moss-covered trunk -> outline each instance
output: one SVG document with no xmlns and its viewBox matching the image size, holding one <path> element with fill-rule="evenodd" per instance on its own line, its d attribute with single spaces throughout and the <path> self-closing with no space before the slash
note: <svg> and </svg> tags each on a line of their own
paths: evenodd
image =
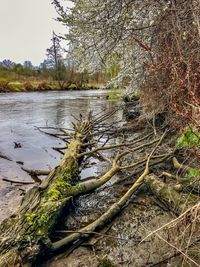
<svg viewBox="0 0 200 267">
<path fill-rule="evenodd" d="M 68 192 L 78 177 L 79 161 L 78 155 L 80 154 L 83 140 L 85 140 L 85 134 L 89 128 L 89 122 L 88 124 L 84 122 L 74 136 L 60 164 L 54 169 L 51 172 L 42 183 L 39 187 L 34 187 L 29 191 L 27 193 L 23 199 L 18 211 L 13 215 L 4 221 L 0 226 L 0 266 L 31 266 L 32 262 L 34 262 L 38 255 L 48 248 L 51 243 L 49 239 L 49 236 L 63 211 L 66 206 L 69 202 L 71 197 L 68 196 Z"/>
</svg>

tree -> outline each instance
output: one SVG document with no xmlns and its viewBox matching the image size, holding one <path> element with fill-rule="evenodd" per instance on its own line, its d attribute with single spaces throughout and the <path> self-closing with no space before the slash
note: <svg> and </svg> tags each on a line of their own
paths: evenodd
<svg viewBox="0 0 200 267">
<path fill-rule="evenodd" d="M 28 60 L 24 61 L 24 65 L 23 63 L 24 68 L 31 69 L 33 69 L 33 66 L 31 61 Z"/>
<path fill-rule="evenodd" d="M 196 0 L 159 0 L 144 1 L 136 0 L 96 0 L 92 1 L 72 0 L 74 5 L 70 12 L 62 7 L 60 1 L 56 0 L 54 4 L 59 14 L 59 20 L 70 28 L 66 38 L 73 46 L 73 56 L 78 63 L 80 69 L 87 67 L 91 72 L 103 66 L 109 67 L 112 63 L 113 54 L 114 55 L 120 70 L 114 84 L 122 84 L 124 80 L 129 81 L 126 88 L 132 91 L 136 89 L 141 89 L 141 100 L 144 107 L 144 112 L 150 115 L 164 111 L 167 112 L 174 125 L 177 120 L 180 127 L 188 123 L 192 123 L 200 128 L 198 116 L 191 115 L 199 112 L 200 99 L 199 95 L 200 85 L 200 57 L 199 48 L 200 40 L 199 27 L 200 3 Z"/>
<path fill-rule="evenodd" d="M 1 63 L 0 61 L 0 65 L 5 68 L 9 70 L 12 70 L 14 68 L 16 64 L 10 60 L 8 59 L 4 59 Z"/>
<path fill-rule="evenodd" d="M 53 75 L 55 80 L 58 81 L 60 87 L 63 88 L 65 81 L 65 71 L 66 69 L 64 64 L 63 55 L 63 49 L 60 44 L 60 39 L 53 31 L 53 36 L 51 40 L 52 42 L 52 46 L 48 49 L 47 50 L 47 59 L 45 62 L 45 67 L 49 68 L 47 69 L 52 69 L 54 70 Z"/>
<path fill-rule="evenodd" d="M 151 24 L 152 19 L 156 16 L 159 11 L 159 4 L 157 4 L 158 11 L 155 12 L 156 8 L 156 3 L 152 15 L 149 11 L 150 7 L 154 1 L 150 1 L 149 5 L 146 0 L 145 2 L 128 0 L 119 1 L 115 0 L 85 1 L 78 0 L 73 2 L 74 6 L 69 13 L 68 9 L 64 14 L 64 10 L 58 7 L 58 1 L 54 1 L 56 6 L 57 10 L 61 10 L 60 14 L 60 20 L 69 27 L 69 34 L 67 34 L 67 39 L 73 47 L 73 57 L 76 59 L 77 65 L 81 71 L 87 67 L 90 72 L 105 68 L 112 68 L 116 61 L 119 66 L 121 71 L 118 77 L 120 79 L 115 79 L 116 83 L 120 83 L 123 79 L 128 77 L 131 80 L 129 86 L 136 89 L 140 85 L 142 80 L 141 78 L 143 71 L 143 62 L 150 58 L 149 49 L 151 39 L 150 38 L 153 26 Z M 113 61 L 113 57 L 115 58 L 115 62 Z"/>
</svg>

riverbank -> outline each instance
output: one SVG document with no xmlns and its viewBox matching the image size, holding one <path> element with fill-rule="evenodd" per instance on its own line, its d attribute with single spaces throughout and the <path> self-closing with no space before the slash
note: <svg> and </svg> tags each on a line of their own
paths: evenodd
<svg viewBox="0 0 200 267">
<path fill-rule="evenodd" d="M 198 142 L 197 134 L 192 135 L 191 131 L 177 139 L 176 134 L 163 120 L 156 120 L 153 128 L 151 121 L 139 121 L 137 117 L 127 125 L 122 127 L 123 116 L 121 110 L 109 117 L 107 128 L 102 128 L 104 135 L 102 142 L 99 141 L 99 137 L 101 128 L 97 128 L 97 136 L 95 135 L 100 145 L 127 143 L 130 155 L 121 162 L 124 166 L 139 162 L 140 164 L 127 170 L 123 169 L 118 173 L 106 184 L 90 194 L 74 198 L 72 206 L 67 216 L 62 221 L 55 230 L 51 240 L 59 240 L 68 234 L 75 233 L 98 218 L 120 199 L 125 192 L 132 186 L 144 170 L 146 158 L 150 153 L 165 129 L 168 129 L 167 137 L 159 147 L 151 162 L 150 173 L 155 175 L 154 185 L 151 184 L 151 175 L 136 192 L 124 207 L 122 211 L 102 229 L 90 239 L 78 246 L 78 242 L 63 254 L 52 258 L 48 257 L 47 262 L 37 262 L 35 266 L 74 267 L 86 266 L 99 267 L 112 266 L 118 267 L 169 266 L 181 266 L 183 260 L 174 248 L 167 243 L 172 244 L 180 250 L 185 251 L 194 260 L 198 262 L 198 249 L 194 250 L 193 246 L 189 247 L 195 238 L 194 226 L 191 222 L 192 236 L 188 240 L 188 232 L 183 228 L 190 229 L 187 221 L 180 226 L 177 221 L 178 229 L 165 228 L 147 239 L 148 234 L 153 232 L 177 217 L 178 213 L 178 206 L 183 207 L 181 197 L 185 196 L 185 206 L 192 195 L 194 200 L 198 198 L 198 190 L 196 194 L 193 189 L 198 189 L 197 179 L 198 160 L 194 161 L 194 155 L 187 146 L 189 141 Z M 71 113 L 79 119 L 79 114 L 85 115 L 90 110 L 102 114 L 116 106 L 105 99 L 105 91 L 98 91 L 44 92 L 39 93 L 1 94 L 0 120 L 3 130 L 0 142 L 1 152 L 9 157 L 12 161 L 1 160 L 6 166 L 0 166 L 2 179 L 4 175 L 15 181 L 33 182 L 30 176 L 20 168 L 48 170 L 56 166 L 62 156 L 51 147 L 63 147 L 62 131 L 58 137 L 46 135 L 33 126 L 47 126 L 42 130 L 55 133 L 60 128 L 70 128 L 73 120 Z M 111 150 L 99 154 L 104 161 L 99 160 L 95 157 L 87 158 L 80 167 L 80 178 L 87 181 L 99 179 L 110 167 L 109 160 L 112 160 L 117 151 L 108 152 Z M 3 192 L 5 197 L 0 198 L 2 202 L 0 206 L 4 208 L 4 216 L 8 216 L 16 207 L 17 202 L 29 185 L 20 185 L 10 182 L 3 181 L 5 186 Z M 180 163 L 184 162 L 185 165 L 178 166 L 174 165 L 173 157 L 177 158 Z M 193 178 L 192 183 L 183 188 L 182 181 L 187 182 L 189 178 Z M 135 112 L 135 105 L 139 99 L 135 99 L 131 110 Z M 113 128 L 118 132 L 112 136 Z M 130 145 L 139 140 L 135 146 Z M 15 143 L 21 144 L 17 149 Z M 180 228 L 184 234 L 180 236 Z M 7 201 L 7 206 L 1 205 Z M 107 127 L 103 123 L 100 127 Z M 23 175 L 28 175 L 23 180 Z M 11 166 L 16 167 L 12 171 Z M 191 166 L 190 170 L 186 165 Z M 165 238 L 164 242 L 160 237 Z M 51 129 L 52 125 L 56 129 Z M 2 169 L 7 172 L 2 173 Z M 158 190 L 161 185 L 162 190 Z M 186 218 L 190 221 L 190 216 Z"/>
<path fill-rule="evenodd" d="M 106 89 L 104 84 L 83 84 L 85 85 L 68 84 L 62 83 L 62 87 L 59 82 L 55 81 L 47 81 L 43 80 L 45 81 L 16 81 L 14 82 L 0 81 L 0 93 L 19 92 L 23 92 L 52 91 L 62 91 L 67 90 L 65 91 L 80 90 L 89 90 Z"/>
</svg>

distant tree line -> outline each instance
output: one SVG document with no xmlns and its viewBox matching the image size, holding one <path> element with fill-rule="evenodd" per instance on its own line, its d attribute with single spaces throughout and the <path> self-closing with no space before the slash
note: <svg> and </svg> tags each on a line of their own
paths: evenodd
<svg viewBox="0 0 200 267">
<path fill-rule="evenodd" d="M 27 60 L 22 64 L 16 63 L 8 59 L 4 59 L 4 60 L 0 62 L 0 88 L 5 87 L 8 83 L 13 82 L 22 82 L 43 81 L 43 83 L 54 82 L 54 87 L 56 86 L 61 89 L 69 88 L 70 89 L 90 87 L 96 87 L 103 86 L 109 78 L 109 74 L 106 70 L 96 71 L 91 73 L 90 74 L 88 70 L 84 69 L 81 71 L 78 70 L 74 61 L 70 53 L 70 48 L 68 52 L 64 50 L 61 45 L 61 41 L 60 37 L 53 32 L 51 41 L 51 45 L 46 51 L 46 57 L 43 62 L 38 65 L 40 66 L 34 66 L 31 61 Z"/>
</svg>

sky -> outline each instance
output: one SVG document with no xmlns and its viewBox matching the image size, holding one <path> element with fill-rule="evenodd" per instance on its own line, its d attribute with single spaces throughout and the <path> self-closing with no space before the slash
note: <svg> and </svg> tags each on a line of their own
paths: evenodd
<svg viewBox="0 0 200 267">
<path fill-rule="evenodd" d="M 4 59 L 9 59 L 17 63 L 22 63 L 26 60 L 30 60 L 34 65 L 39 65 L 45 58 L 46 53 L 46 49 L 51 46 L 51 39 L 53 30 L 58 34 L 63 34 L 67 31 L 65 27 L 55 20 L 57 14 L 54 8 L 51 4 L 51 0 L 0 0 L 0 62 Z"/>
</svg>

